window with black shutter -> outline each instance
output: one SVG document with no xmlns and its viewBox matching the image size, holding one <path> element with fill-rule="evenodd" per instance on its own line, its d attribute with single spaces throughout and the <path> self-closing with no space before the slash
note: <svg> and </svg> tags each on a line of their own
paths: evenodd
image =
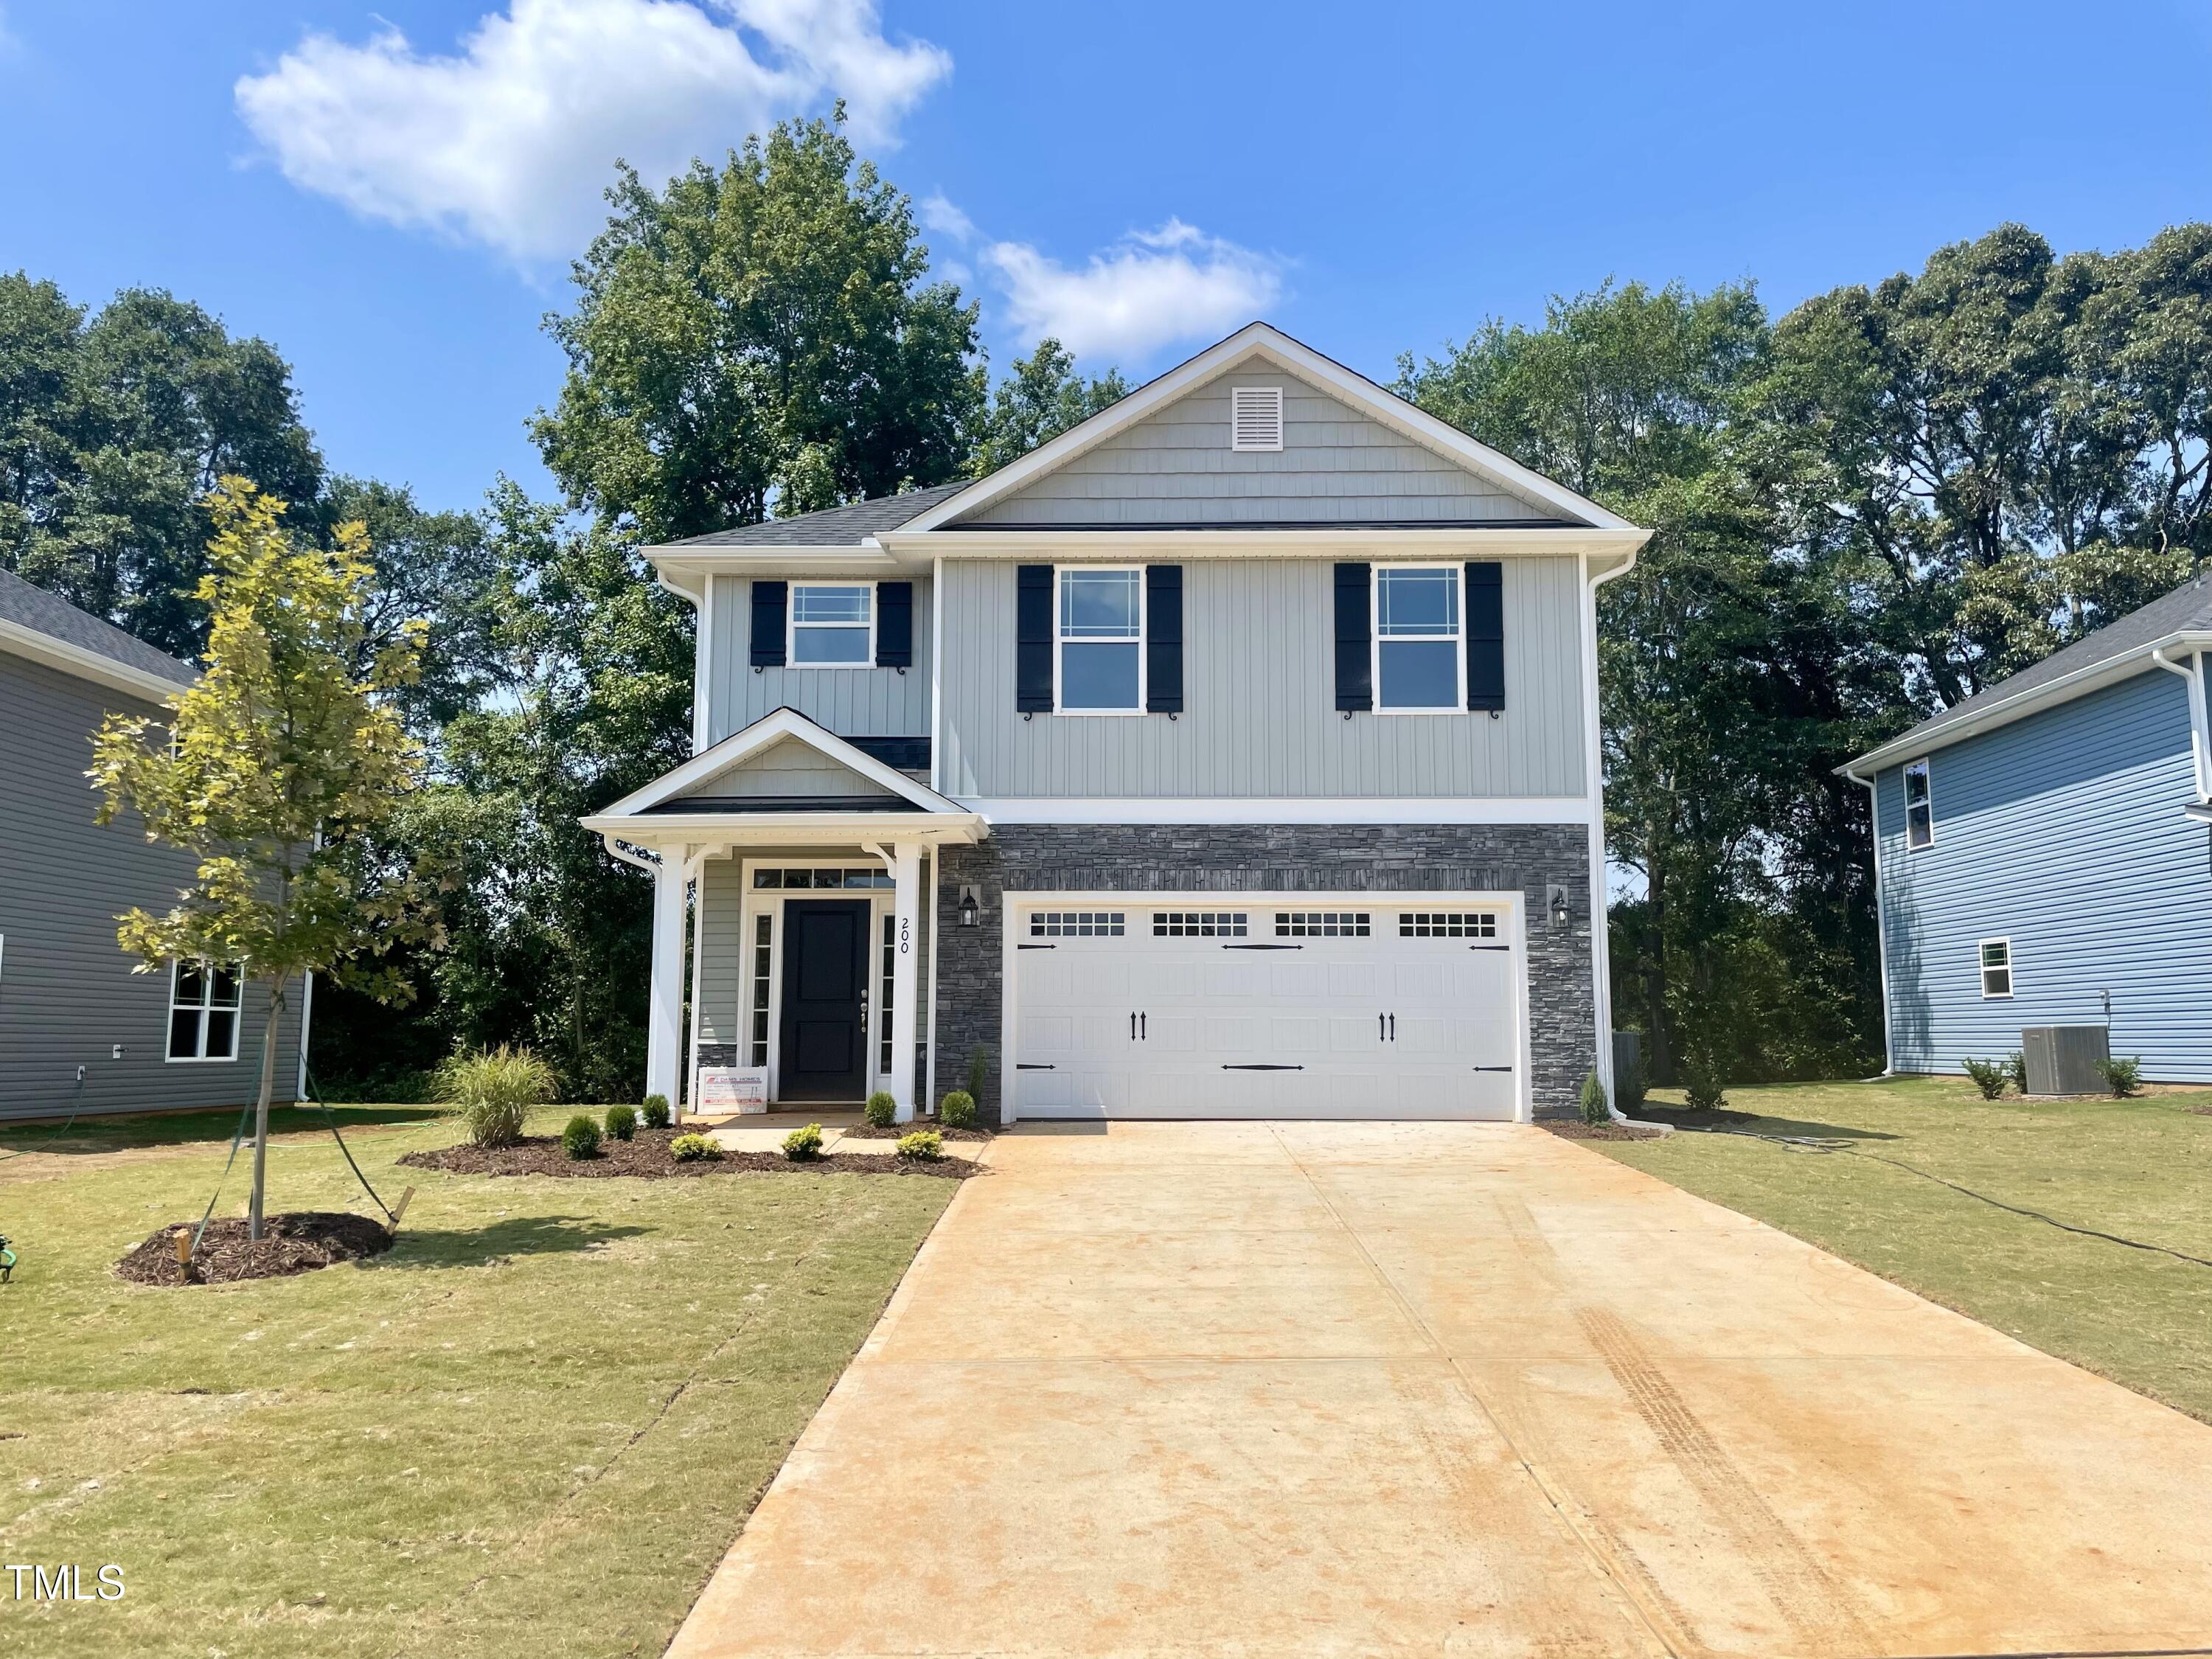
<svg viewBox="0 0 2212 1659">
<path fill-rule="evenodd" d="M 1335 708 L 1343 712 L 1368 711 L 1374 706 L 1370 627 L 1370 567 L 1365 562 L 1342 562 L 1334 566 Z"/>
<path fill-rule="evenodd" d="M 1183 709 L 1183 571 L 1180 565 L 1149 565 L 1146 567 L 1145 647 L 1146 654 L 1146 707 L 1148 712 L 1180 714 Z"/>
<path fill-rule="evenodd" d="M 757 580 L 750 584 L 751 624 L 750 663 L 755 668 L 786 665 L 786 617 L 787 601 L 787 584 L 782 581 Z"/>
<path fill-rule="evenodd" d="M 876 585 L 877 613 L 875 663 L 879 667 L 908 668 L 913 665 L 913 584 L 909 582 L 880 582 Z"/>
<path fill-rule="evenodd" d="M 1051 713 L 1054 705 L 1054 572 L 1051 565 L 1024 565 L 1018 567 L 1017 657 L 1017 709 L 1024 714 Z"/>
<path fill-rule="evenodd" d="M 1501 711 L 1505 706 L 1504 617 L 1501 564 L 1495 561 L 1466 564 L 1467 614 L 1466 651 L 1467 707 L 1471 710 Z"/>
</svg>

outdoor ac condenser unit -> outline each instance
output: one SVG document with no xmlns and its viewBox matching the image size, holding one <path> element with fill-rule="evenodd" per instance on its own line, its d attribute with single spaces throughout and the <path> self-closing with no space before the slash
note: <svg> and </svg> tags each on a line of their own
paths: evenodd
<svg viewBox="0 0 2212 1659">
<path fill-rule="evenodd" d="M 2104 1024 L 2030 1026 L 2021 1030 L 2027 1075 L 2027 1091 L 2032 1095 L 2072 1095 L 2102 1094 L 2107 1086 L 2100 1066 L 2109 1059 L 2109 1030 Z"/>
</svg>

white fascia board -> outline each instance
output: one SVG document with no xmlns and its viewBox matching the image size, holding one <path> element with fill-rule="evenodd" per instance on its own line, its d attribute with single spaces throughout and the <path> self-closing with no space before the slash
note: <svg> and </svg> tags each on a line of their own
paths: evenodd
<svg viewBox="0 0 2212 1659">
<path fill-rule="evenodd" d="M 1155 529 L 1134 526 L 1127 529 L 1067 531 L 1037 528 L 884 532 L 883 541 L 896 551 L 950 557 L 1038 561 L 1048 555 L 1139 557 L 1149 552 L 1196 556 L 1271 558 L 1368 555 L 1393 550 L 1415 556 L 1590 556 L 1630 561 L 1652 532 L 1638 528 L 1613 530 L 1444 527 L 1368 529 L 1322 526 L 1294 529 Z"/>
<path fill-rule="evenodd" d="M 648 785 L 605 808 L 600 817 L 613 821 L 629 820 L 673 798 L 784 738 L 795 738 L 888 792 L 903 798 L 927 812 L 952 812 L 960 811 L 950 799 L 870 756 L 794 709 L 783 707 L 733 733 Z"/>
<path fill-rule="evenodd" d="M 586 830 L 635 846 L 651 848 L 757 845 L 784 847 L 800 842 L 855 847 L 867 842 L 970 844 L 987 838 L 989 826 L 978 813 L 957 811 L 900 814 L 818 811 L 753 813 L 660 813 L 636 817 L 600 813 L 576 820 Z"/>
<path fill-rule="evenodd" d="M 1486 446 L 1262 321 L 1255 321 L 1020 459 L 999 470 L 901 526 L 906 534 L 933 530 L 980 509 L 1066 464 L 1201 383 L 1251 357 L 1267 360 L 1292 374 L 1323 386 L 1410 440 L 1436 452 L 1506 490 L 1602 529 L 1632 529 L 1627 521 Z"/>
<path fill-rule="evenodd" d="M 828 546 L 652 547 L 642 550 L 642 555 L 659 574 L 664 585 L 687 592 L 690 582 L 702 582 L 718 574 L 763 575 L 802 580 L 840 577 L 874 579 L 899 575 L 913 567 L 888 552 L 881 542 L 872 538 L 866 542 Z"/>
<path fill-rule="evenodd" d="M 1863 783 L 1885 767 L 1934 752 L 2144 672 L 2154 671 L 2152 653 L 2212 651 L 2212 634 L 2184 631 L 2151 641 L 2127 653 L 1990 703 L 1969 718 L 1935 732 L 1905 735 L 1833 769 L 1834 775 Z"/>
<path fill-rule="evenodd" d="M 190 688 L 189 684 L 174 681 L 6 619 L 0 619 L 0 648 L 80 678 L 90 680 L 159 703 Z"/>
<path fill-rule="evenodd" d="M 1587 824 L 1594 820 L 1594 803 L 1583 797 L 1443 798 L 960 798 L 959 803 L 994 823 L 1179 825 L 1307 824 L 1400 825 L 1404 824 Z"/>
</svg>

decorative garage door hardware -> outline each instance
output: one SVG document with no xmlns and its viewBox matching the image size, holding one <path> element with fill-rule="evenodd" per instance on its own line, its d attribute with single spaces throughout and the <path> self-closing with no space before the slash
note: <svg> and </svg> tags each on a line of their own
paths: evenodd
<svg viewBox="0 0 2212 1659">
<path fill-rule="evenodd" d="M 1220 1069 L 1235 1071 L 1272 1072 L 1303 1071 L 1306 1068 L 1302 1065 L 1260 1063 L 1232 1064 L 1224 1063 Z"/>
<path fill-rule="evenodd" d="M 1131 1027 L 1130 1036 L 1132 1041 L 1148 1040 L 1148 1017 L 1146 1013 L 1133 1012 L 1130 1015 Z"/>
<path fill-rule="evenodd" d="M 1304 949 L 1304 945 L 1293 944 L 1281 944 L 1257 943 L 1256 944 L 1229 945 L 1220 947 L 1225 950 L 1256 951 L 1297 951 Z"/>
<path fill-rule="evenodd" d="M 1058 946 L 1049 944 L 1018 943 L 1017 949 L 1022 951 L 1042 950 L 1054 950 Z"/>
<path fill-rule="evenodd" d="M 1511 946 L 1505 945 L 1477 945 L 1468 947 L 1472 950 L 1489 951 L 1510 951 Z"/>
<path fill-rule="evenodd" d="M 1515 1068 L 1510 1065 L 1504 1066 L 1477 1066 L 1470 1068 L 1475 1072 L 1485 1073 L 1511 1073 Z"/>
<path fill-rule="evenodd" d="M 1057 1068 L 1054 1065 L 1047 1063 L 1017 1062 L 1017 1071 L 1050 1071 Z"/>
</svg>

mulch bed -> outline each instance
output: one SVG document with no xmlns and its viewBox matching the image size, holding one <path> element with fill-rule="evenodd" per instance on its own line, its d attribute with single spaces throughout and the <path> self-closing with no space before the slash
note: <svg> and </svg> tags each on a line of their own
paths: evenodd
<svg viewBox="0 0 2212 1659">
<path fill-rule="evenodd" d="M 1660 1129 L 1614 1123 L 1592 1125 L 1572 1120 L 1560 1121 L 1540 1121 L 1539 1127 L 1559 1137 L 1572 1140 L 1626 1141 L 1659 1139 L 1665 1133 Z"/>
<path fill-rule="evenodd" d="M 846 1127 L 842 1133 L 846 1138 L 865 1139 L 896 1139 L 916 1131 L 935 1130 L 947 1141 L 985 1142 L 994 1139 L 991 1132 L 979 1128 L 948 1128 L 931 1120 L 919 1118 L 908 1125 L 881 1128 L 866 1124 Z"/>
<path fill-rule="evenodd" d="M 640 1128 L 632 1141 L 603 1140 L 599 1156 L 586 1159 L 569 1159 L 557 1137 L 526 1137 L 510 1147 L 484 1148 L 465 1143 L 441 1150 L 410 1152 L 396 1160 L 402 1164 L 456 1174 L 503 1176 L 534 1175 L 565 1178 L 641 1177 L 648 1178 L 690 1177 L 759 1171 L 933 1176 L 958 1180 L 979 1173 L 972 1160 L 948 1157 L 933 1162 L 872 1154 L 833 1154 L 805 1163 L 793 1162 L 776 1152 L 724 1152 L 722 1158 L 678 1162 L 669 1153 L 669 1144 L 681 1130 Z"/>
<path fill-rule="evenodd" d="M 265 1216 L 262 1239 L 249 1241 L 247 1224 L 243 1218 L 211 1220 L 193 1255 L 190 1279 L 176 1259 L 173 1235 L 179 1223 L 158 1229 L 115 1265 L 115 1275 L 129 1282 L 170 1286 L 289 1276 L 381 1254 L 392 1247 L 393 1237 L 380 1222 L 352 1213 L 310 1212 Z"/>
</svg>

